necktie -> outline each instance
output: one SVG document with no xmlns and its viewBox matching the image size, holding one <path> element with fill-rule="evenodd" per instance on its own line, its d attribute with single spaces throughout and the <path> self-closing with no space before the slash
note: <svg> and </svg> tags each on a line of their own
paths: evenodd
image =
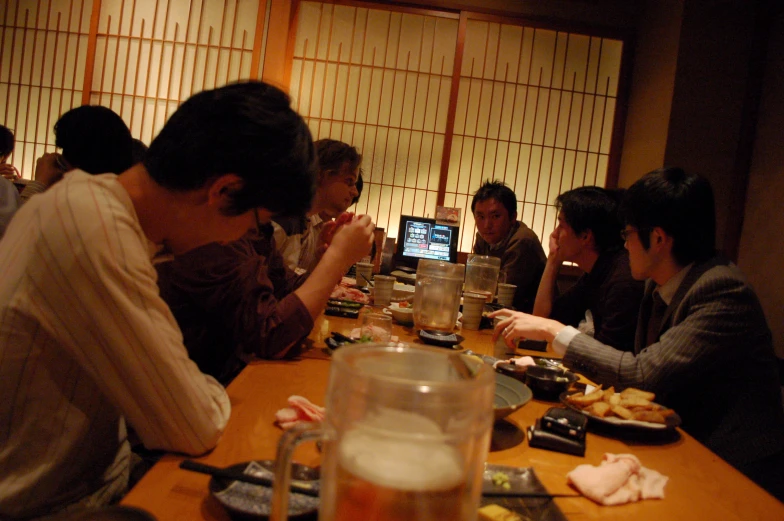
<svg viewBox="0 0 784 521">
<path fill-rule="evenodd" d="M 650 345 L 658 341 L 659 336 L 659 332 L 662 322 L 663 317 L 667 308 L 667 305 L 660 296 L 658 292 L 654 292 L 652 296 L 653 303 L 652 301 L 651 313 L 648 322 L 646 346 Z"/>
</svg>

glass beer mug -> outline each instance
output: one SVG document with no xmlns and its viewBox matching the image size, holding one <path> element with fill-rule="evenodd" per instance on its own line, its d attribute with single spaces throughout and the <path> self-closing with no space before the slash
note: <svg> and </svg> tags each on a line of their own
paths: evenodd
<svg viewBox="0 0 784 521">
<path fill-rule="evenodd" d="M 465 265 L 433 260 L 420 259 L 417 267 L 413 311 L 413 318 L 417 329 L 442 331 L 448 333 L 452 332 L 455 326 L 459 309 L 465 272 Z"/>
<path fill-rule="evenodd" d="M 282 521 L 287 516 L 291 461 L 295 446 L 301 441 L 323 439 L 321 472 L 319 520 L 435 521 L 440 520 L 468 521 L 475 520 L 481 494 L 482 473 L 489 447 L 493 419 L 494 373 L 489 366 L 459 354 L 428 347 L 400 344 L 358 344 L 340 348 L 333 357 L 326 400 L 326 417 L 322 424 L 312 424 L 285 432 L 278 447 L 271 521 Z"/>
</svg>

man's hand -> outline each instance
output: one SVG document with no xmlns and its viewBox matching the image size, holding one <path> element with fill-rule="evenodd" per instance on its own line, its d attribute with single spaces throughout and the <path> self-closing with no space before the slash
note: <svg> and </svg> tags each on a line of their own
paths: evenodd
<svg viewBox="0 0 784 521">
<path fill-rule="evenodd" d="M 561 258 L 559 246 L 559 231 L 557 227 L 551 234 L 549 240 L 549 247 L 548 262 L 553 262 L 559 265 L 563 263 L 563 259 Z"/>
<path fill-rule="evenodd" d="M 58 163 L 58 161 L 60 154 L 54 153 L 46 153 L 39 158 L 36 163 L 36 167 L 34 175 L 34 180 L 48 187 L 60 180 L 65 172 Z"/>
<path fill-rule="evenodd" d="M 565 326 L 556 321 L 506 309 L 502 309 L 488 315 L 491 319 L 497 317 L 504 317 L 495 327 L 493 335 L 493 343 L 500 335 L 504 338 L 506 345 L 511 348 L 515 347 L 518 340 L 526 339 L 551 342 L 557 333 Z"/>
<path fill-rule="evenodd" d="M 372 247 L 374 224 L 369 216 L 364 215 L 360 217 L 354 217 L 350 222 L 336 226 L 329 248 L 330 251 L 334 250 L 334 253 L 344 262 L 347 267 L 357 262 L 369 254 Z M 341 214 L 336 221 L 337 222 L 345 214 Z"/>
<path fill-rule="evenodd" d="M 11 181 L 14 181 L 20 177 L 17 170 L 13 165 L 6 163 L 0 163 L 0 175 L 5 178 Z"/>
</svg>

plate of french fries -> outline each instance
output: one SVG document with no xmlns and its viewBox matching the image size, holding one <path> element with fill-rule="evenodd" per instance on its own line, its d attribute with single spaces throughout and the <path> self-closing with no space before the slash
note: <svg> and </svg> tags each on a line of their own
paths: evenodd
<svg viewBox="0 0 784 521">
<path fill-rule="evenodd" d="M 588 393 L 580 392 L 565 392 L 560 395 L 560 401 L 567 406 L 584 414 L 593 420 L 612 425 L 640 429 L 648 429 L 655 430 L 676 428 L 681 423 L 681 419 L 674 410 L 661 405 L 654 402 L 655 397 L 654 393 L 634 388 L 627 388 L 620 392 L 616 392 L 613 386 L 604 390 L 600 387 Z"/>
</svg>

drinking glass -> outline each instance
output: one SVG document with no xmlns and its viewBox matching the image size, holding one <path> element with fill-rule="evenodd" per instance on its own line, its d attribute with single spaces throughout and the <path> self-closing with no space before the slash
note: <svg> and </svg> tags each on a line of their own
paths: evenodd
<svg viewBox="0 0 784 521">
<path fill-rule="evenodd" d="M 467 292 L 484 294 L 487 302 L 492 302 L 494 296 L 496 291 L 496 285 L 498 280 L 501 262 L 500 258 L 489 256 L 472 254 L 468 256 L 466 267 L 465 290 Z"/>
<path fill-rule="evenodd" d="M 291 462 L 295 446 L 301 441 L 323 438 L 319 521 L 370 519 L 392 521 L 474 520 L 480 499 L 483 468 L 488 451 L 493 419 L 494 373 L 489 366 L 466 356 L 434 348 L 401 344 L 358 344 L 343 347 L 333 355 L 326 400 L 326 417 L 321 425 L 311 424 L 286 431 L 281 439 L 277 453 L 271 520 L 280 521 L 287 517 Z"/>
<path fill-rule="evenodd" d="M 442 261 L 421 259 L 418 264 L 415 286 L 413 313 L 416 329 L 434 330 L 449 333 L 454 329 L 458 314 L 465 270 L 465 266 L 461 264 L 454 264 Z"/>
<path fill-rule="evenodd" d="M 391 340 L 392 322 L 392 318 L 388 315 L 377 313 L 368 313 L 363 316 L 363 320 L 360 332 L 360 339 L 364 342 L 387 342 Z"/>
</svg>

